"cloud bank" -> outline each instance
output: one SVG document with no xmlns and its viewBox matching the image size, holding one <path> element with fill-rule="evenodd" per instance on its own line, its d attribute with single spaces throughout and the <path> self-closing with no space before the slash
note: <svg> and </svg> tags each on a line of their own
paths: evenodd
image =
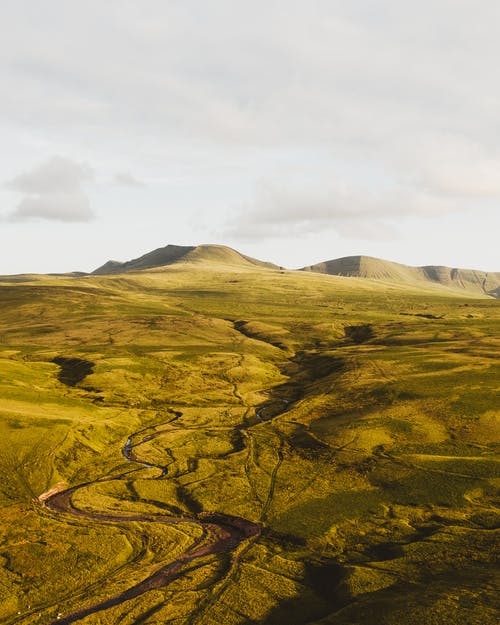
<svg viewBox="0 0 500 625">
<path fill-rule="evenodd" d="M 343 183 L 332 175 L 325 174 L 304 180 L 290 177 L 278 181 L 274 179 L 261 181 L 256 187 L 253 200 L 234 212 L 225 227 L 225 234 L 242 239 L 264 238 L 292 234 L 320 232 L 331 229 L 349 238 L 378 236 L 382 237 L 393 230 L 391 224 L 412 217 L 438 217 L 465 209 L 464 205 L 453 198 L 426 189 L 394 185 L 370 188 Z"/>
<path fill-rule="evenodd" d="M 206 224 L 199 238 L 208 240 L 212 234 L 248 239 L 249 253 L 265 237 L 301 236 L 302 231 L 338 240 L 347 236 L 346 253 L 360 235 L 381 241 L 380 250 L 371 248 L 371 255 L 389 255 L 387 233 L 392 227 L 407 233 L 402 253 L 423 254 L 433 229 L 447 234 L 434 242 L 435 255 L 445 257 L 454 237 L 458 254 L 468 254 L 472 261 L 446 261 L 464 264 L 486 256 L 485 234 L 499 231 L 497 206 L 500 200 L 500 82 L 498 76 L 500 3 L 492 0 L 426 0 L 414 3 L 389 0 L 315 0 L 310 2 L 219 0 L 84 2 L 41 2 L 0 2 L 0 20 L 4 28 L 0 42 L 3 95 L 0 101 L 0 130 L 3 150 L 0 156 L 0 180 L 12 176 L 12 164 L 31 175 L 27 163 L 41 162 L 51 154 L 63 154 L 76 165 L 82 160 L 93 163 L 102 183 L 92 187 L 92 207 L 99 214 L 105 258 L 117 224 L 134 245 L 139 233 L 159 247 L 167 233 L 172 242 L 192 243 L 193 223 Z M 86 180 L 76 170 L 77 184 L 46 186 L 25 181 L 13 220 L 44 219 L 47 237 L 53 220 L 89 220 Z M 275 252 L 276 240 L 254 251 L 264 256 Z M 126 248 L 113 254 L 130 254 Z M 141 180 L 149 182 L 138 191 Z"/>
<path fill-rule="evenodd" d="M 55 220 L 65 222 L 83 222 L 90 221 L 93 217 L 88 198 L 83 189 L 83 184 L 91 180 L 93 176 L 91 170 L 88 166 L 60 156 L 54 156 L 44 163 L 29 171 L 22 173 L 4 184 L 5 188 L 24 194 L 15 209 L 8 217 L 12 221 L 21 221 L 31 219 Z"/>
</svg>

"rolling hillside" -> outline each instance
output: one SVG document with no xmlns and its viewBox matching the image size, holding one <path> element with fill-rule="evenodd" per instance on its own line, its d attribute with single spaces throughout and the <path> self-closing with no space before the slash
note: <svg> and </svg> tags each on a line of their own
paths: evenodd
<svg viewBox="0 0 500 625">
<path fill-rule="evenodd" d="M 498 599 L 493 580 L 500 519 L 496 494 L 500 474 L 498 401 L 500 313 L 498 300 L 457 290 L 393 282 L 268 269 L 228 248 L 201 246 L 187 250 L 170 268 L 86 276 L 16 276 L 0 279 L 0 610 L 0 622 L 6 625 L 157 625 L 170 622 L 179 625 L 423 625 L 498 625 Z"/>
<path fill-rule="evenodd" d="M 388 282 L 414 288 L 440 288 L 456 290 L 475 296 L 488 296 L 498 298 L 500 294 L 500 273 L 440 266 L 430 266 L 415 267 L 367 256 L 349 256 L 304 267 L 301 271 L 319 273 L 344 277 L 359 278 Z M 196 246 L 186 246 L 168 245 L 145 254 L 138 258 L 123 262 L 111 260 L 95 270 L 91 275 L 106 275 L 157 269 L 182 263 L 214 265 L 237 268 L 247 268 L 258 267 L 272 269 L 280 269 L 277 265 L 252 258 L 226 246 L 205 244 Z"/>
<path fill-rule="evenodd" d="M 168 245 L 145 254 L 138 258 L 124 262 L 110 260 L 100 267 L 93 271 L 93 275 L 101 275 L 121 273 L 156 268 L 171 265 L 180 261 L 189 262 L 215 262 L 226 265 L 247 266 L 258 266 L 272 268 L 278 268 L 274 264 L 261 261 L 242 254 L 226 246 L 205 244 L 196 246 L 186 246 Z"/>
<path fill-rule="evenodd" d="M 429 266 L 415 267 L 367 256 L 350 256 L 332 260 L 326 261 L 301 269 L 305 271 L 309 271 L 332 275 L 363 278 L 414 285 L 425 283 L 477 293 L 485 294 L 494 297 L 499 297 L 500 281 L 500 273 L 439 266 Z"/>
</svg>

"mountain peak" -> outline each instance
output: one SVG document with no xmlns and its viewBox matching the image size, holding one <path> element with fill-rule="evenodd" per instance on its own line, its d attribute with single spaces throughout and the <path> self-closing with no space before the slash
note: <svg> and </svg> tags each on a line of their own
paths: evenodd
<svg viewBox="0 0 500 625">
<path fill-rule="evenodd" d="M 431 265 L 415 267 L 368 256 L 359 255 L 339 258 L 318 263 L 302 269 L 302 270 L 347 277 L 355 277 L 414 285 L 431 284 L 485 294 L 497 298 L 500 287 L 500 273 L 485 272 L 477 270 L 465 269 Z"/>
<path fill-rule="evenodd" d="M 277 269 L 276 265 L 252 258 L 226 246 L 211 244 L 204 244 L 196 246 L 187 246 L 167 245 L 147 253 L 137 258 L 125 262 L 109 261 L 92 272 L 93 275 L 105 275 L 152 269 L 171 265 L 179 262 L 204 263 L 215 263 L 231 265 L 256 266 Z"/>
<path fill-rule="evenodd" d="M 142 270 L 171 264 L 179 260 L 196 248 L 192 246 L 188 246 L 166 245 L 166 247 L 158 248 L 135 259 L 124 262 L 110 260 L 103 265 L 92 272 L 95 275 L 101 275 L 119 273 Z"/>
</svg>

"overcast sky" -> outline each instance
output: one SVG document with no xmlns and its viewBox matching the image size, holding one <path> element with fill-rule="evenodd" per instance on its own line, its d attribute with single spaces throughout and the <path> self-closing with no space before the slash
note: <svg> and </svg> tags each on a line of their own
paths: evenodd
<svg viewBox="0 0 500 625">
<path fill-rule="evenodd" d="M 0 137 L 0 274 L 94 269 L 109 259 L 126 260 L 166 244 L 222 243 L 256 257 L 293 268 L 347 255 L 366 254 L 409 264 L 440 264 L 499 271 L 500 191 L 500 3 L 496 0 L 110 0 L 2 0 L 0 7 Z"/>
</svg>

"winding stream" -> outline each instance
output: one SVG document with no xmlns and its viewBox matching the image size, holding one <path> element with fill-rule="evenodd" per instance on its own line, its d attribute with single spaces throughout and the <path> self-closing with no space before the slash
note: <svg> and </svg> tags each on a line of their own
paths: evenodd
<svg viewBox="0 0 500 625">
<path fill-rule="evenodd" d="M 47 625 L 68 625 L 91 615 L 121 604 L 154 589 L 163 588 L 181 575 L 188 564 L 198 559 L 217 554 L 232 552 L 245 540 L 258 538 L 262 531 L 262 524 L 253 522 L 243 518 L 216 512 L 201 512 L 188 515 L 180 514 L 176 511 L 172 514 L 123 514 L 105 511 L 99 512 L 78 508 L 73 501 L 73 495 L 78 491 L 96 484 L 129 478 L 130 472 L 104 477 L 62 490 L 52 489 L 39 498 L 42 506 L 56 514 L 66 514 L 96 522 L 121 524 L 131 522 L 161 523 L 165 525 L 194 524 L 201 528 L 202 532 L 183 553 L 171 561 L 161 566 L 142 580 L 120 593 L 65 615 L 61 613 Z M 120 453 L 128 462 L 136 464 L 148 469 L 158 469 L 160 473 L 155 479 L 165 478 L 168 474 L 168 466 L 155 465 L 140 458 L 136 452 L 137 447 L 164 433 L 162 429 L 146 434 L 152 427 L 147 427 L 129 435 Z M 291 402 L 285 399 L 276 398 L 277 405 L 283 405 L 283 410 L 266 404 L 255 410 L 256 424 L 269 421 L 279 414 L 288 410 Z M 273 493 L 275 476 L 283 458 L 279 450 L 277 463 L 273 472 L 269 494 L 263 505 L 261 520 L 264 521 Z M 62 367 L 71 367 L 71 374 L 76 365 L 81 380 L 80 361 L 63 359 L 58 363 Z M 154 428 L 161 428 L 180 418 L 182 413 L 174 412 L 175 418 L 161 424 L 157 424 Z M 234 432 L 240 433 L 252 426 L 240 424 L 234 427 Z M 235 446 L 234 452 L 244 448 L 243 441 L 239 449 Z M 140 437 L 139 442 L 134 444 L 135 437 Z M 264 414 L 271 407 L 270 415 Z M 94 364 L 81 361 L 89 366 Z M 68 380 L 64 379 L 64 383 L 69 384 Z"/>
<path fill-rule="evenodd" d="M 122 592 L 102 601 L 87 606 L 66 615 L 59 615 L 49 625 L 66 625 L 80 620 L 89 615 L 109 609 L 139 596 L 151 590 L 165 587 L 182 573 L 187 564 L 201 558 L 220 553 L 233 551 L 246 539 L 259 536 L 261 532 L 261 525 L 242 518 L 220 513 L 203 512 L 192 516 L 174 516 L 158 514 L 122 514 L 103 512 L 94 512 L 76 507 L 73 501 L 73 494 L 80 490 L 98 483 L 123 479 L 129 474 L 123 473 L 118 475 L 84 483 L 49 495 L 42 504 L 54 513 L 67 514 L 97 522 L 121 523 L 130 522 L 148 522 L 169 525 L 186 523 L 198 525 L 202 530 L 202 535 L 195 539 L 189 548 L 172 561 L 160 567 L 146 578 Z M 161 470 L 160 478 L 166 476 L 168 468 L 155 466 L 141 460 L 133 450 L 132 439 L 143 432 L 143 429 L 128 438 L 122 450 L 122 454 L 128 461 L 141 465 L 146 468 L 157 468 Z M 140 445 L 153 437 L 149 436 L 142 439 Z"/>
</svg>

